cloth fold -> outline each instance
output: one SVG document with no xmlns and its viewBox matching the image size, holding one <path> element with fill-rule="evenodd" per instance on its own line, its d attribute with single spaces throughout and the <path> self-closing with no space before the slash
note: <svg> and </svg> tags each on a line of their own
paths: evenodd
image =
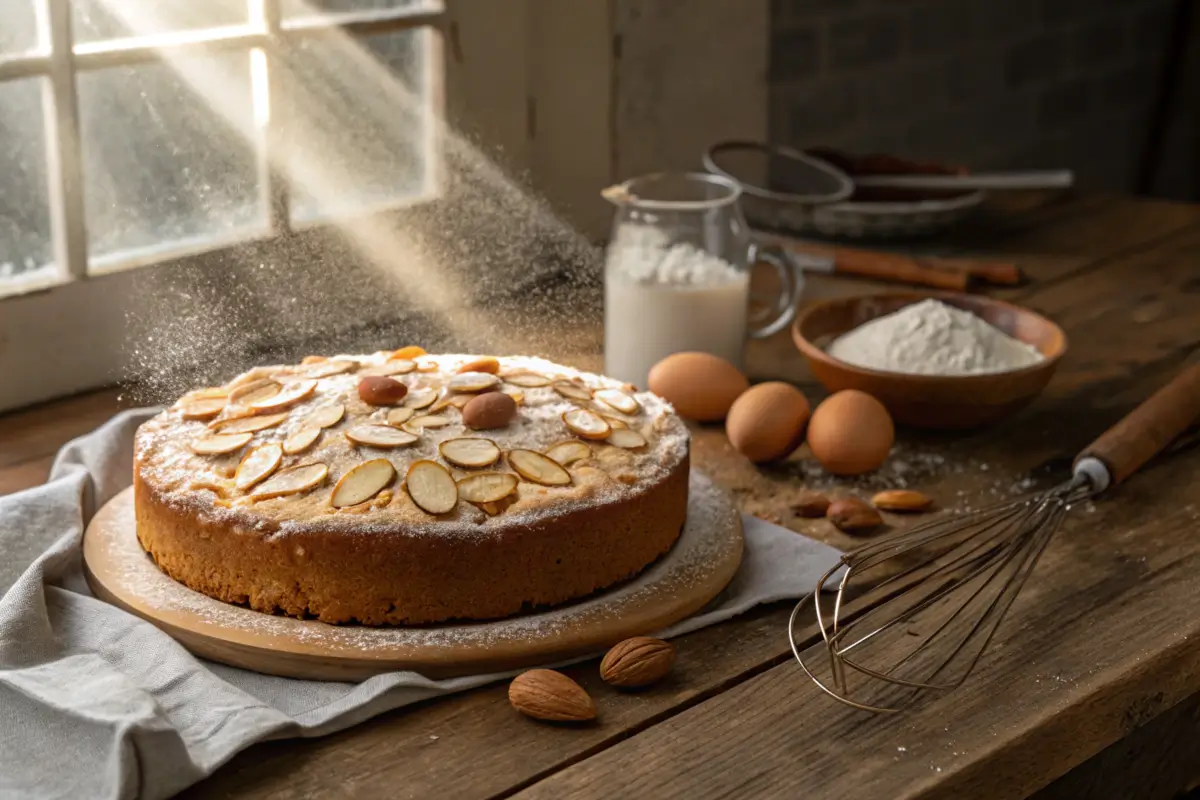
<svg viewBox="0 0 1200 800">
<path fill-rule="evenodd" d="M 354 725 L 384 711 L 503 679 L 512 673 L 431 680 L 412 672 L 388 673 L 358 684 L 277 678 L 198 659 L 156 627 L 93 597 L 83 577 L 79 546 L 86 521 L 108 500 L 130 484 L 134 432 L 156 409 L 125 411 L 95 431 L 67 444 L 59 453 L 47 484 L 0 498 L 0 766 L 0 796 L 7 798 L 159 798 L 170 796 L 209 775 L 239 751 L 261 740 L 322 736 Z M 678 636 L 733 617 L 759 604 L 797 597 L 811 590 L 820 574 L 839 557 L 838 551 L 753 517 L 744 516 L 746 545 L 743 563 L 728 588 L 698 614 L 657 634 L 664 637 Z"/>
</svg>

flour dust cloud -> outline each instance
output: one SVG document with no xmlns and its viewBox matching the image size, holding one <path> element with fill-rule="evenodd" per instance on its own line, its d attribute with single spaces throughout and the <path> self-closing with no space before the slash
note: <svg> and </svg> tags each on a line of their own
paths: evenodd
<svg viewBox="0 0 1200 800">
<path fill-rule="evenodd" d="M 103 158 L 84 166 L 102 172 L 109 187 L 108 210 L 135 207 L 117 225 L 201 250 L 218 234 L 234 240 L 255 239 L 176 265 L 139 270 L 128 328 L 129 378 L 143 402 L 164 402 L 199 382 L 220 381 L 256 363 L 298 359 L 307 353 L 369 351 L 406 345 L 479 352 L 553 354 L 558 334 L 586 314 L 597 320 L 602 256 L 521 182 L 509 175 L 466 136 L 450 128 L 432 106 L 440 64 L 438 34 L 427 27 L 357 38 L 335 31 L 312 37 L 291 37 L 280 51 L 176 57 L 169 50 L 156 83 L 113 92 L 106 100 L 111 118 L 137 113 L 143 121 L 124 144 L 139 157 L 108 169 Z M 214 14 L 235 20 L 245 0 L 147 6 L 143 0 L 99 0 L 106 22 L 132 36 L 200 27 Z M 279 190 L 274 201 L 293 232 L 280 238 L 269 231 L 265 174 Z M 295 0 L 283 4 L 298 16 L 321 13 Z M 140 206 L 123 204 L 122 196 L 152 198 Z M 263 143 L 270 163 L 255 163 Z M 164 164 L 162 148 L 178 148 Z M 156 126 L 180 135 L 165 138 Z"/>
</svg>

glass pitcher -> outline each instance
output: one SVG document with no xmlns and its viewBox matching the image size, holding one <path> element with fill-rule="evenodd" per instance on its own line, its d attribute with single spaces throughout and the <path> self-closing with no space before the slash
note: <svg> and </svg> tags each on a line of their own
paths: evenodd
<svg viewBox="0 0 1200 800">
<path fill-rule="evenodd" d="M 650 368 L 667 355 L 683 351 L 700 351 L 723 357 L 742 369 L 746 338 L 762 338 L 778 332 L 792 321 L 803 283 L 801 272 L 776 248 L 756 244 L 739 207 L 740 185 L 724 176 L 702 173 L 659 173 L 636 178 L 604 190 L 601 194 L 617 207 L 605 264 L 605 374 L 645 389 Z M 761 261 L 774 268 L 778 285 L 767 294 L 751 292 L 751 270 Z"/>
</svg>

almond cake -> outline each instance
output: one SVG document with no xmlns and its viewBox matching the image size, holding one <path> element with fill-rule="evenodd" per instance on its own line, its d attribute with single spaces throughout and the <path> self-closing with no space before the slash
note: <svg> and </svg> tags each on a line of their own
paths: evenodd
<svg viewBox="0 0 1200 800">
<path fill-rule="evenodd" d="M 414 347 L 374 354 L 306 358 L 300 365 L 258 367 L 219 387 L 195 390 L 138 429 L 135 446 L 134 491 L 138 541 L 165 573 L 197 592 L 258 610 L 335 623 L 416 624 L 458 619 L 494 619 L 583 597 L 633 576 L 669 550 L 681 532 L 688 504 L 689 438 L 687 428 L 664 399 L 613 380 L 535 358 L 431 355 Z"/>
</svg>

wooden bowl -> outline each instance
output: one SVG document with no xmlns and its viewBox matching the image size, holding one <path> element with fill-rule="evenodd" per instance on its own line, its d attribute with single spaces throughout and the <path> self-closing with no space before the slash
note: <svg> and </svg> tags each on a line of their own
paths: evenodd
<svg viewBox="0 0 1200 800">
<path fill-rule="evenodd" d="M 996 422 L 1028 404 L 1049 382 L 1067 346 L 1065 334 L 1056 324 L 1032 311 L 981 296 L 927 292 L 890 292 L 822 301 L 803 309 L 793 325 L 793 339 L 816 377 L 830 392 L 856 388 L 877 398 L 886 406 L 896 422 L 916 427 L 935 429 L 965 429 Z M 889 372 L 855 366 L 830 356 L 825 349 L 833 339 L 871 320 L 930 297 L 975 314 L 1011 336 L 1037 348 L 1045 360 L 1028 367 L 1003 373 L 959 376 L 924 375 Z"/>
</svg>

